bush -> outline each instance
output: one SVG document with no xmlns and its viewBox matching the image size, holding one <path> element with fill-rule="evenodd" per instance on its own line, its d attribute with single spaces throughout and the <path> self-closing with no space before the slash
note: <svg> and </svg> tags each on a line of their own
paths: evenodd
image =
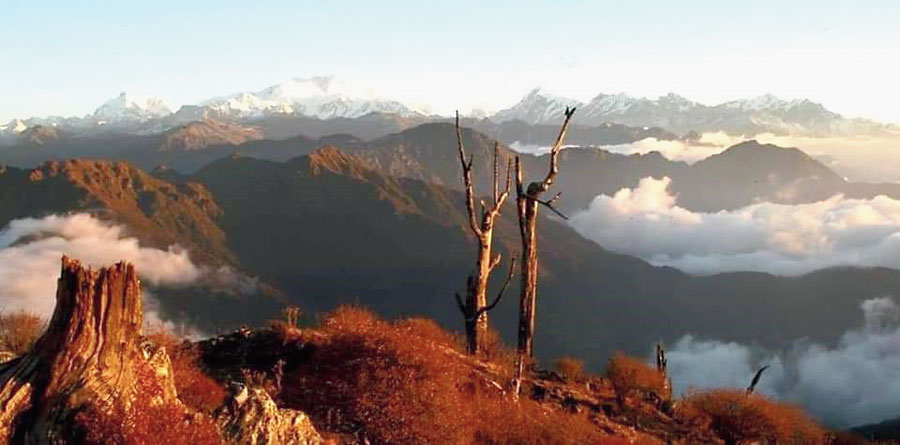
<svg viewBox="0 0 900 445">
<path fill-rule="evenodd" d="M 676 414 L 683 421 L 694 427 L 711 429 L 727 443 L 737 443 L 741 441 L 761 441 L 767 443 L 825 443 L 827 439 L 826 431 L 807 417 L 801 409 L 790 405 L 776 402 L 756 394 L 747 394 L 745 390 L 731 389 L 717 389 L 690 394 L 682 400 Z"/>
<path fill-rule="evenodd" d="M 654 395 L 660 398 L 665 398 L 666 388 L 666 379 L 664 375 L 640 359 L 627 356 L 618 351 L 608 362 L 606 374 L 615 393 L 620 402 L 624 402 L 627 398 L 637 396 L 644 398 Z"/>
<path fill-rule="evenodd" d="M 578 381 L 584 374 L 584 364 L 583 360 L 571 357 L 561 357 L 556 362 L 555 366 L 558 373 L 565 379 L 569 381 Z"/>
<path fill-rule="evenodd" d="M 17 355 L 21 355 L 28 352 L 46 328 L 46 321 L 37 315 L 22 311 L 7 314 L 5 313 L 0 313 L 0 351 L 8 351 Z"/>
<path fill-rule="evenodd" d="M 126 407 L 120 401 L 110 410 L 100 410 L 90 406 L 75 415 L 76 429 L 80 438 L 79 443 L 100 444 L 140 444 L 155 443 L 195 445 L 220 444 L 222 440 L 215 425 L 209 417 L 201 414 L 190 415 L 181 404 L 170 401 L 160 401 L 158 397 L 163 391 L 156 379 L 152 370 L 148 368 L 141 373 L 144 377 L 138 377 L 133 395 L 133 403 Z"/>
<path fill-rule="evenodd" d="M 389 322 L 381 319 L 368 310 L 342 306 L 320 321 L 328 339 L 317 345 L 313 357 L 287 374 L 281 399 L 289 406 L 312 414 L 327 429 L 341 429 L 341 425 L 348 425 L 350 430 L 361 429 L 370 441 L 377 443 L 596 443 L 604 437 L 585 415 L 546 408 L 525 397 L 515 404 L 511 397 L 476 375 L 465 357 L 459 337 L 448 333 L 432 321 L 416 318 Z M 339 425 L 328 425 L 327 418 Z"/>
</svg>

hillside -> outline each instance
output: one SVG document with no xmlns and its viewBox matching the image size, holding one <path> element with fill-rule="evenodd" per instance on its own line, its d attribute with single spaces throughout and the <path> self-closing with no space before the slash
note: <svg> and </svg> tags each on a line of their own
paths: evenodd
<svg viewBox="0 0 900 445">
<path fill-rule="evenodd" d="M 225 299 L 210 308 L 206 298 L 188 298 L 189 290 L 163 298 L 168 313 L 194 320 L 208 331 L 243 322 L 256 323 L 271 317 L 285 300 L 301 305 L 310 316 L 345 303 L 360 303 L 388 316 L 423 314 L 455 329 L 461 322 L 452 295 L 461 288 L 472 263 L 471 240 L 465 228 L 462 194 L 442 186 L 384 175 L 357 157 L 329 148 L 283 163 L 240 157 L 220 159 L 178 185 L 159 180 L 124 164 L 78 161 L 51 164 L 31 172 L 8 168 L 0 178 L 4 182 L 0 196 L 5 221 L 23 216 L 92 209 L 124 223 L 144 240 L 164 246 L 173 241 L 190 248 L 196 257 L 217 264 L 232 264 L 282 291 L 286 297 L 265 297 L 248 312 L 242 299 Z M 753 273 L 735 273 L 695 278 L 672 269 L 654 267 L 633 257 L 611 253 L 580 237 L 566 225 L 546 216 L 539 222 L 542 274 L 538 333 L 536 349 L 544 359 L 569 354 L 583 356 L 595 370 L 615 348 L 642 355 L 658 340 L 672 341 L 687 333 L 778 348 L 802 336 L 827 343 L 861 323 L 858 306 L 865 299 L 900 293 L 900 272 L 886 269 L 832 269 L 792 278 Z M 498 248 L 506 258 L 519 250 L 516 223 L 508 207 L 497 227 Z M 496 309 L 494 317 L 502 334 L 513 334 L 516 310 L 514 297 Z"/>
</svg>

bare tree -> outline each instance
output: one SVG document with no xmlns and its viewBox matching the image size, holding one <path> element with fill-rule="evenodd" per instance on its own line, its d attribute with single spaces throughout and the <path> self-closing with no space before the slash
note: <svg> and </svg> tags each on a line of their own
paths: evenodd
<svg viewBox="0 0 900 445">
<path fill-rule="evenodd" d="M 558 160 L 571 118 L 576 109 L 567 107 L 565 111 L 565 119 L 549 156 L 550 162 L 549 171 L 543 180 L 524 186 L 524 172 L 518 155 L 515 162 L 516 176 L 517 206 L 522 246 L 521 287 L 519 317 L 518 346 L 518 353 L 533 357 L 533 340 L 535 328 L 538 271 L 537 232 L 536 228 L 539 205 L 543 205 L 561 217 L 568 219 L 551 204 L 562 194 L 557 194 L 548 200 L 541 200 L 541 195 L 551 188 L 559 169 Z"/>
<path fill-rule="evenodd" d="M 496 298 L 488 305 L 487 298 L 490 274 L 501 263 L 501 254 L 492 254 L 494 224 L 510 192 L 510 177 L 512 165 L 511 159 L 507 163 L 506 184 L 504 189 L 500 190 L 499 177 L 499 144 L 495 141 L 493 153 L 493 164 L 492 201 L 490 206 L 486 206 L 484 200 L 480 200 L 480 212 L 476 214 L 475 201 L 475 193 L 472 176 L 473 155 L 467 158 L 461 134 L 458 111 L 456 117 L 456 135 L 465 188 L 469 225 L 478 243 L 478 251 L 475 270 L 467 279 L 465 298 L 461 297 L 459 293 L 455 294 L 458 306 L 464 316 L 466 332 L 468 353 L 474 354 L 482 351 L 488 332 L 488 311 L 492 310 L 499 303 L 510 283 L 514 273 L 515 259 L 511 260 L 507 278 Z"/>
</svg>

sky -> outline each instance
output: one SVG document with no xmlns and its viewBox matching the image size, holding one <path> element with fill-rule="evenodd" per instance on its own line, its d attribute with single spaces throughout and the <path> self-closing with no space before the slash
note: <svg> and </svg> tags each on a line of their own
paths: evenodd
<svg viewBox="0 0 900 445">
<path fill-rule="evenodd" d="M 900 1 L 628 1 L 337 1 L 81 1 L 4 1 L 0 3 L 0 123 L 16 117 L 87 114 L 122 91 L 161 98 L 172 109 L 220 95 L 257 90 L 291 78 L 335 75 L 370 85 L 378 93 L 439 114 L 476 108 L 496 110 L 511 106 L 533 87 L 541 86 L 554 93 L 586 101 L 598 93 L 624 93 L 651 98 L 673 92 L 706 104 L 770 93 L 786 99 L 809 98 L 845 115 L 900 123 L 900 26 Z"/>
</svg>

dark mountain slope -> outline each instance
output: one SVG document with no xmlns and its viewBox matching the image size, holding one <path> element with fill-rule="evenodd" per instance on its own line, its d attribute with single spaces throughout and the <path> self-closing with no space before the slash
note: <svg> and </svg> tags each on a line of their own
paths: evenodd
<svg viewBox="0 0 900 445">
<path fill-rule="evenodd" d="M 217 268 L 223 266 L 239 268 L 238 259 L 226 246 L 226 234 L 218 225 L 222 210 L 205 187 L 197 183 L 172 184 L 156 178 L 128 164 L 85 160 L 72 160 L 61 162 L 49 162 L 37 169 L 27 170 L 0 167 L 0 229 L 13 219 L 76 212 L 86 212 L 127 227 L 127 235 L 136 237 L 143 245 L 165 249 L 176 243 L 190 250 L 191 259 L 197 263 Z M 239 289 L 224 283 L 204 283 L 176 288 L 154 289 L 154 295 L 162 301 L 161 312 L 176 319 L 191 320 L 210 332 L 246 322 L 260 322 L 270 318 L 282 305 L 280 292 L 263 282 L 256 282 L 237 271 L 232 277 L 245 284 Z M 249 301 L 253 301 L 257 311 L 244 311 Z"/>
<path fill-rule="evenodd" d="M 210 189 L 224 210 L 220 225 L 228 235 L 228 246 L 252 272 L 280 287 L 306 308 L 318 312 L 346 302 L 363 304 L 385 314 L 425 314 L 453 328 L 461 321 L 451 294 L 460 289 L 472 262 L 473 248 L 465 225 L 461 193 L 418 181 L 392 178 L 372 170 L 360 159 L 329 148 L 283 164 L 244 158 L 223 159 L 201 170 L 195 177 Z M 610 352 L 618 348 L 643 355 L 655 340 L 673 340 L 687 333 L 778 348 L 804 336 L 827 343 L 861 322 L 858 304 L 863 300 L 900 291 L 900 272 L 884 269 L 833 269 L 791 279 L 756 273 L 738 273 L 695 278 L 669 268 L 657 268 L 632 257 L 611 253 L 583 239 L 558 221 L 546 217 L 540 222 L 541 268 L 538 349 L 544 357 L 568 353 L 586 357 L 592 366 L 599 367 Z M 508 211 L 498 225 L 498 247 L 505 257 L 518 250 L 516 221 Z M 514 332 L 516 290 L 493 314 L 498 327 L 509 336 Z"/>
</svg>

